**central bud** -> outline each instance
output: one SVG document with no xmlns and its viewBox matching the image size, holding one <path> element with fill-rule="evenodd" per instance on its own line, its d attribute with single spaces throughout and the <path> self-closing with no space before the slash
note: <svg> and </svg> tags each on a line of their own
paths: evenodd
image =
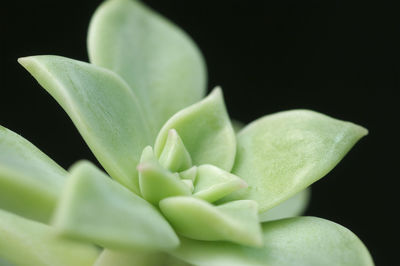
<svg viewBox="0 0 400 266">
<path fill-rule="evenodd" d="M 170 129 L 164 146 L 157 157 L 150 145 L 143 150 L 138 168 L 139 175 L 139 186 L 142 197 L 159 208 L 178 233 L 187 237 L 200 240 L 226 240 L 258 247 L 262 243 L 260 226 L 258 220 L 258 207 L 256 201 L 246 200 L 238 200 L 219 205 L 211 204 L 236 191 L 247 186 L 246 182 L 237 176 L 212 164 L 193 165 L 191 157 L 176 129 Z"/>
</svg>

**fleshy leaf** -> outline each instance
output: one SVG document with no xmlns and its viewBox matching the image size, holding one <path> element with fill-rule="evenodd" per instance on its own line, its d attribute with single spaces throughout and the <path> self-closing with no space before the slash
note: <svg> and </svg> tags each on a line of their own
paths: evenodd
<svg viewBox="0 0 400 266">
<path fill-rule="evenodd" d="M 92 63 L 109 69 L 117 73 L 127 82 L 143 104 L 153 126 L 155 135 L 168 118 L 181 109 L 200 100 L 204 96 L 206 84 L 206 70 L 202 56 L 195 44 L 184 32 L 167 20 L 138 1 L 120 0 L 110 0 L 101 5 L 94 15 L 90 24 L 88 40 L 89 56 Z"/>
<path fill-rule="evenodd" d="M 169 130 L 165 146 L 164 147 L 159 158 L 159 161 L 162 166 L 166 168 L 172 172 L 180 172 L 186 170 L 192 166 L 192 163 L 190 155 L 184 145 L 184 144 L 175 129 Z"/>
<path fill-rule="evenodd" d="M 128 252 L 114 251 L 107 249 L 105 249 L 101 254 L 96 262 L 93 266 L 161 266 L 191 266 L 184 262 L 165 253 L 158 252 L 132 251 Z"/>
<path fill-rule="evenodd" d="M 178 233 L 189 238 L 201 240 L 226 240 L 246 245 L 254 246 L 258 246 L 262 244 L 261 235 L 261 230 L 257 213 L 257 205 L 255 201 L 243 200 L 230 202 L 219 206 L 215 206 L 203 200 L 191 197 L 182 197 L 171 197 L 160 201 L 160 208 L 162 212 Z"/>
<path fill-rule="evenodd" d="M 110 71 L 82 62 L 58 56 L 33 56 L 35 57 L 20 58 L 19 61 L 58 102 L 68 114 L 96 157 L 111 176 L 134 192 L 139 194 L 138 177 L 136 166 L 139 161 L 140 154 L 144 147 L 150 143 L 151 138 L 148 127 L 139 102 L 126 83 L 116 75 Z"/>
<path fill-rule="evenodd" d="M 197 167 L 197 175 L 194 190 L 193 196 L 207 201 L 209 202 L 213 202 L 229 194 L 242 188 L 246 188 L 248 184 L 238 177 L 215 166 L 206 164 L 207 165 L 201 165 Z"/>
<path fill-rule="evenodd" d="M 64 266 L 82 266 L 93 265 L 99 253 L 98 249 L 91 245 L 83 244 L 63 239 L 57 236 L 56 231 L 51 227 L 41 223 L 26 219 L 10 213 L 0 210 L 0 257 L 11 263 L 20 266 L 47 266 L 51 265 Z"/>
<path fill-rule="evenodd" d="M 140 248 L 149 249 L 169 249 L 174 248 L 180 243 L 174 231 L 163 217 L 152 205 L 111 179 L 89 162 L 79 162 L 72 168 L 55 215 L 54 225 L 62 235 L 72 238 L 90 242 L 108 248 L 127 250 Z"/>
<path fill-rule="evenodd" d="M 186 261 L 197 266 L 218 266 L 222 265 L 237 266 L 323 266 L 373 266 L 374 264 L 368 251 L 362 242 L 352 232 L 340 225 L 323 219 L 312 217 L 297 217 L 264 223 L 263 226 L 263 247 L 259 248 L 246 247 L 230 243 L 197 241 L 188 239 L 181 239 L 181 245 L 173 254 Z"/>
<path fill-rule="evenodd" d="M 183 182 L 181 180 L 178 174 L 174 174 L 171 172 L 165 169 L 158 163 L 150 146 L 147 146 L 143 151 L 141 161 L 138 166 L 139 176 L 139 181 L 141 193 L 144 199 L 152 203 L 157 205 L 159 201 L 166 197 L 182 195 L 191 195 L 191 189 Z"/>
<path fill-rule="evenodd" d="M 262 222 L 281 219 L 291 217 L 298 216 L 304 213 L 310 199 L 311 189 L 307 188 L 308 189 L 303 190 L 276 206 L 259 215 L 260 222 Z"/>
<path fill-rule="evenodd" d="M 193 182 L 195 182 L 197 175 L 197 166 L 192 166 L 192 167 L 186 170 L 179 173 L 180 177 L 183 179 L 188 179 L 192 181 Z"/>
<path fill-rule="evenodd" d="M 225 200 L 246 199 L 256 200 L 259 204 L 261 214 L 280 203 L 302 190 L 328 173 L 344 156 L 359 139 L 367 134 L 367 129 L 349 122 L 341 121 L 319 113 L 307 110 L 293 110 L 278 113 L 260 118 L 247 126 L 237 135 L 238 146 L 237 157 L 232 172 L 246 181 L 249 187 L 229 195 Z"/>
<path fill-rule="evenodd" d="M 161 130 L 157 137 L 154 149 L 157 157 L 159 157 L 166 143 L 168 133 L 170 129 L 175 129 L 178 133 L 190 154 L 194 165 L 211 164 L 221 168 L 227 171 L 231 170 L 234 160 L 236 149 L 236 138 L 233 130 L 224 104 L 222 92 L 220 88 L 215 88 L 211 94 L 201 101 L 176 113 L 173 117 L 168 120 Z"/>
<path fill-rule="evenodd" d="M 67 172 L 27 140 L 12 131 L 0 126 L 0 208 L 7 210 L 28 218 L 43 222 L 48 222 L 56 205 L 59 194 L 62 189 Z"/>
</svg>

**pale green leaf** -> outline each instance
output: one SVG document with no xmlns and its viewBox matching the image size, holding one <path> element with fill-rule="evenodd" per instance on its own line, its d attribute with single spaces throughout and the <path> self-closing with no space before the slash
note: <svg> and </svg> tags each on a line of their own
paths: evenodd
<svg viewBox="0 0 400 266">
<path fill-rule="evenodd" d="M 168 249 L 175 248 L 179 243 L 177 236 L 165 219 L 152 205 L 111 179 L 89 162 L 80 162 L 72 168 L 55 214 L 54 225 L 61 234 L 68 237 L 90 242 L 108 248 L 131 250 L 139 248 L 148 249 Z"/>
<path fill-rule="evenodd" d="M 195 44 L 183 31 L 138 1 L 122 0 L 110 0 L 101 5 L 94 15 L 90 24 L 88 40 L 89 57 L 92 63 L 109 69 L 117 73 L 127 82 L 143 104 L 153 126 L 155 135 L 168 118 L 181 109 L 200 100 L 204 96 L 206 84 L 206 71 L 202 56 Z"/>
<path fill-rule="evenodd" d="M 236 138 L 233 130 L 224 104 L 222 92 L 220 88 L 216 88 L 211 94 L 201 101 L 176 113 L 173 117 L 168 120 L 161 130 L 157 137 L 154 150 L 157 156 L 159 157 L 166 143 L 168 133 L 170 129 L 175 129 L 181 138 L 191 157 L 194 165 L 207 164 L 211 164 L 221 168 L 227 171 L 231 170 L 234 160 L 236 149 Z"/>
<path fill-rule="evenodd" d="M 291 217 L 298 216 L 304 213 L 310 200 L 311 191 L 310 187 L 301 191 L 283 202 L 276 206 L 268 210 L 263 213 L 259 214 L 259 218 L 261 222 L 269 221 Z"/>
<path fill-rule="evenodd" d="M 215 241 L 216 240 L 225 240 L 252 246 L 258 246 L 262 244 L 261 235 L 261 230 L 257 213 L 257 206 L 256 202 L 248 200 L 233 201 L 219 206 L 215 206 L 203 200 L 191 197 L 172 197 L 162 200 L 159 205 L 162 212 L 177 232 L 183 236 L 194 239 Z"/>
<path fill-rule="evenodd" d="M 186 261 L 197 266 L 220 266 L 224 265 L 235 266 L 336 266 L 373 266 L 374 264 L 368 251 L 362 242 L 352 232 L 338 224 L 318 218 L 312 217 L 298 217 L 268 222 L 263 224 L 263 247 L 259 248 L 252 248 L 224 242 L 210 242 L 185 239 L 181 239 L 181 245 L 173 254 Z"/>
<path fill-rule="evenodd" d="M 191 266 L 184 262 L 165 253 L 160 252 L 132 251 L 128 252 L 116 251 L 105 249 L 101 254 L 96 262 L 93 266 Z"/>
<path fill-rule="evenodd" d="M 43 222 L 48 222 L 54 209 L 67 172 L 27 140 L 12 131 L 0 126 L 0 208 L 7 210 L 28 218 Z"/>
<path fill-rule="evenodd" d="M 58 236 L 53 228 L 44 224 L 23 218 L 13 214 L 0 210 L 0 257 L 13 264 L 20 266 L 84 266 L 93 265 L 99 254 L 99 250 L 93 246 L 79 243 L 63 239 Z"/>
<path fill-rule="evenodd" d="M 111 176 L 134 192 L 139 194 L 138 177 L 136 168 L 141 152 L 146 145 L 150 144 L 151 137 L 138 100 L 125 82 L 112 72 L 83 62 L 56 56 L 33 56 L 35 57 L 20 58 L 19 61 L 58 102 L 68 114 L 96 157 Z"/>
<path fill-rule="evenodd" d="M 213 202 L 229 194 L 242 188 L 246 188 L 248 184 L 238 177 L 215 166 L 206 164 L 197 167 L 197 175 L 196 180 L 194 186 L 193 196 L 207 201 L 209 202 Z"/>
<path fill-rule="evenodd" d="M 341 121 L 319 113 L 307 110 L 293 110 L 278 113 L 260 118 L 247 126 L 237 135 L 238 147 L 236 160 L 232 172 L 246 181 L 249 186 L 247 189 L 243 189 L 228 196 L 225 200 L 242 199 L 250 199 L 258 202 L 261 214 L 302 190 L 328 173 L 344 156 L 359 139 L 367 134 L 367 130 L 362 127 L 349 122 Z"/>
<path fill-rule="evenodd" d="M 192 163 L 190 155 L 187 150 L 182 140 L 178 134 L 175 129 L 169 130 L 165 146 L 164 147 L 159 158 L 159 161 L 162 166 L 166 168 L 172 172 L 180 172 L 186 170 L 192 166 Z"/>
<path fill-rule="evenodd" d="M 165 169 L 159 164 L 154 155 L 152 148 L 148 145 L 143 151 L 141 161 L 138 166 L 140 190 L 143 197 L 145 199 L 151 203 L 157 205 L 159 201 L 166 197 L 182 195 L 191 195 L 191 190 L 189 186 L 182 182 L 178 174 L 174 174 L 171 172 Z"/>
<path fill-rule="evenodd" d="M 197 175 L 197 166 L 192 166 L 192 167 L 186 170 L 179 173 L 179 176 L 183 179 L 192 180 L 190 181 L 195 182 Z"/>
</svg>

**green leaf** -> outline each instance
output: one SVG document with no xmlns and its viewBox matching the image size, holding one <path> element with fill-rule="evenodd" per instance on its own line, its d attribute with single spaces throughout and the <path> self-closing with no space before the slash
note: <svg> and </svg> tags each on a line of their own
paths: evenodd
<svg viewBox="0 0 400 266">
<path fill-rule="evenodd" d="M 352 232 L 338 224 L 318 218 L 312 217 L 299 217 L 269 222 L 263 224 L 263 247 L 259 248 L 252 248 L 224 242 L 208 242 L 185 239 L 181 239 L 181 246 L 172 254 L 188 262 L 197 266 L 218 266 L 222 265 L 237 266 L 336 266 L 374 266 L 373 261 L 368 251 L 362 242 Z"/>
<path fill-rule="evenodd" d="M 159 158 L 159 161 L 162 166 L 166 168 L 172 172 L 180 172 L 186 170 L 192 166 L 192 163 L 190 155 L 184 145 L 182 140 L 178 134 L 175 129 L 169 130 L 165 146 L 164 147 Z"/>
<path fill-rule="evenodd" d="M 99 253 L 98 249 L 93 246 L 65 240 L 57 236 L 56 231 L 51 227 L 41 223 L 32 221 L 4 211 L 0 210 L 0 257 L 13 264 L 20 266 L 48 266 L 52 265 L 63 266 L 82 266 L 93 265 Z"/>
<path fill-rule="evenodd" d="M 7 210 L 28 218 L 43 222 L 48 222 L 51 216 L 57 202 L 59 194 L 63 187 L 66 171 L 58 165 L 27 140 L 12 131 L 0 126 L 0 208 Z"/>
<path fill-rule="evenodd" d="M 231 170 L 234 160 L 236 149 L 236 138 L 233 130 L 224 104 L 222 92 L 220 88 L 215 88 L 211 94 L 201 101 L 180 111 L 170 118 L 162 128 L 156 140 L 154 151 L 157 157 L 159 157 L 166 143 L 168 133 L 170 129 L 175 129 L 181 138 L 191 157 L 194 165 L 211 164 L 223 169 L 227 171 Z"/>
<path fill-rule="evenodd" d="M 107 249 L 105 249 L 101 254 L 96 262 L 94 266 L 161 266 L 190 266 L 190 265 L 165 253 L 159 252 L 132 251 L 128 252 L 115 251 Z"/>
<path fill-rule="evenodd" d="M 226 240 L 246 245 L 254 246 L 258 246 L 262 244 L 261 235 L 261 229 L 258 219 L 256 202 L 248 200 L 233 201 L 219 206 L 215 206 L 203 200 L 191 197 L 172 197 L 162 200 L 159 205 L 162 212 L 177 232 L 183 236 L 194 239 L 215 241 L 216 240 Z"/>
<path fill-rule="evenodd" d="M 184 180 L 192 180 L 190 181 L 195 182 L 197 175 L 197 170 L 198 170 L 197 166 L 192 166 L 192 167 L 186 170 L 179 173 L 179 176 Z"/>
<path fill-rule="evenodd" d="M 191 195 L 191 189 L 183 182 L 181 180 L 178 174 L 174 174 L 171 172 L 165 169 L 159 164 L 154 155 L 152 148 L 148 145 L 143 151 L 141 161 L 138 166 L 139 176 L 139 181 L 142 197 L 148 201 L 153 204 L 158 205 L 159 201 L 166 197 L 182 195 Z"/>
<path fill-rule="evenodd" d="M 150 144 L 151 140 L 148 127 L 139 102 L 126 83 L 112 72 L 83 62 L 56 56 L 33 56 L 35 57 L 20 58 L 19 61 L 58 102 L 68 114 L 96 157 L 111 176 L 134 192 L 139 194 L 138 177 L 136 168 L 141 152 L 146 145 Z"/>
<path fill-rule="evenodd" d="M 171 249 L 176 247 L 179 243 L 177 236 L 165 219 L 152 205 L 114 181 L 89 162 L 81 162 L 72 167 L 55 216 L 54 225 L 62 235 L 72 238 L 91 242 L 107 248 L 129 250 L 140 248 L 149 249 Z"/>
<path fill-rule="evenodd" d="M 310 187 L 301 191 L 283 202 L 276 206 L 259 215 L 260 222 L 262 222 L 281 219 L 291 217 L 298 216 L 304 213 L 310 200 L 311 191 Z"/>
<path fill-rule="evenodd" d="M 90 24 L 88 40 L 89 57 L 92 63 L 109 69 L 117 73 L 127 82 L 143 104 L 146 112 L 149 116 L 153 125 L 155 135 L 168 118 L 181 109 L 198 101 L 204 96 L 206 85 L 206 68 L 201 54 L 195 44 L 185 33 L 170 22 L 138 1 L 120 0 L 110 0 L 101 5 L 94 15 Z"/>
<path fill-rule="evenodd" d="M 249 187 L 232 194 L 225 199 L 227 201 L 235 199 L 250 199 L 258 202 L 262 213 L 275 206 L 302 190 L 328 173 L 344 156 L 359 139 L 367 134 L 367 130 L 353 123 L 341 121 L 319 113 L 307 110 L 293 110 L 278 113 L 260 118 L 247 126 L 237 135 L 238 146 L 237 157 L 232 172 L 246 181 Z"/>
<path fill-rule="evenodd" d="M 215 166 L 205 164 L 207 165 L 200 165 L 197 169 L 197 175 L 195 183 L 194 192 L 193 196 L 207 201 L 209 202 L 213 202 L 229 194 L 242 188 L 246 188 L 248 184 L 238 177 Z"/>
</svg>

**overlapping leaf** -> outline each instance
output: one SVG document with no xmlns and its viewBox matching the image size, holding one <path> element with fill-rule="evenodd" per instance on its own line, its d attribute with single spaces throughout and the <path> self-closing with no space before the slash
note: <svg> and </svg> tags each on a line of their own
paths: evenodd
<svg viewBox="0 0 400 266">
<path fill-rule="evenodd" d="M 170 118 L 162 128 L 157 137 L 154 149 L 155 153 L 159 157 L 166 143 L 169 130 L 175 129 L 181 138 L 191 157 L 194 165 L 207 164 L 212 164 L 227 171 L 231 170 L 233 164 L 236 151 L 236 138 L 226 110 L 221 89 L 216 87 L 206 98 L 199 102 L 180 111 Z"/>
<path fill-rule="evenodd" d="M 93 165 L 87 162 L 80 162 L 73 167 L 67 182 L 54 218 L 54 225 L 61 234 L 68 237 L 90 242 L 107 248 L 124 250 L 147 249 L 163 250 L 175 248 L 179 243 L 177 236 L 171 227 L 158 211 L 149 203 L 109 178 Z"/>
<path fill-rule="evenodd" d="M 36 56 L 18 59 L 19 61 L 58 102 L 68 114 L 96 157 L 111 176 L 134 192 L 139 194 L 138 177 L 136 166 L 139 161 L 140 154 L 144 147 L 152 142 L 149 129 L 139 101 L 125 82 L 112 72 L 86 63 L 58 56 Z"/>
<path fill-rule="evenodd" d="M 110 0 L 101 5 L 94 15 L 90 24 L 88 39 L 88 48 L 90 61 L 95 64 L 109 69 L 120 75 L 130 86 L 144 106 L 145 110 L 149 117 L 153 129 L 152 133 L 155 135 L 168 118 L 181 109 L 200 100 L 204 96 L 206 83 L 206 70 L 202 56 L 195 44 L 183 31 L 138 1 L 122 0 Z"/>
<path fill-rule="evenodd" d="M 197 266 L 219 266 L 223 265 L 236 266 L 319 266 L 327 265 L 356 266 L 374 266 L 373 261 L 368 251 L 361 241 L 349 230 L 335 223 L 318 218 L 310 217 L 299 217 L 297 218 L 291 218 L 270 222 L 263 224 L 263 239 L 264 245 L 260 248 L 252 248 L 224 242 L 218 242 L 198 241 L 186 239 L 181 239 L 181 245 L 173 254 L 190 263 Z"/>
</svg>

